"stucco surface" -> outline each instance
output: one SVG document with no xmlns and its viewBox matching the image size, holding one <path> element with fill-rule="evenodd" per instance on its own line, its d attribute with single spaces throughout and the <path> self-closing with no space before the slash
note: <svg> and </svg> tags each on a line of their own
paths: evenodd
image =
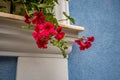
<svg viewBox="0 0 120 80">
<path fill-rule="evenodd" d="M 80 35 L 85 33 L 87 36 L 94 35 L 95 37 L 95 41 L 90 49 L 85 51 L 79 51 L 79 50 L 76 44 L 73 45 L 73 49 L 70 55 L 68 60 L 69 62 L 69 80 L 120 80 L 120 39 L 120 0 L 71 0 L 70 5 L 70 15 L 75 18 L 76 22 L 76 25 L 84 26 L 85 28 L 85 29 L 84 33 L 81 33 Z"/>
<path fill-rule="evenodd" d="M 0 80 L 17 80 L 15 79 L 16 75 L 16 70 L 17 62 L 17 58 L 15 57 L 6 57 L 0 56 Z"/>
</svg>

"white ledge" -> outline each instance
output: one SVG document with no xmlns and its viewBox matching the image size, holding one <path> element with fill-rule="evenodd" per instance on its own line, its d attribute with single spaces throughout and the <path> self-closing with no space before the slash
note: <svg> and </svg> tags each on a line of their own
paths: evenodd
<svg viewBox="0 0 120 80">
<path fill-rule="evenodd" d="M 22 16 L 10 14 L 8 13 L 0 12 L 0 17 L 3 17 L 12 19 L 24 21 L 24 17 Z M 84 29 L 84 27 L 72 25 L 67 24 L 59 23 L 59 25 L 65 27 L 63 28 L 67 28 L 78 31 L 83 31 Z"/>
<path fill-rule="evenodd" d="M 32 30 L 28 30 L 20 28 L 23 25 L 25 25 L 23 20 L 25 19 L 21 16 L 11 14 L 0 12 L 0 56 L 24 56 L 41 57 L 58 57 L 60 58 L 64 56 L 61 55 L 61 51 L 57 48 L 50 45 L 49 43 L 48 48 L 49 49 L 41 49 L 37 48 L 37 45 L 36 45 L 34 40 L 32 36 L 31 37 Z M 59 23 L 59 25 L 63 26 L 63 30 L 65 31 L 66 35 L 66 36 L 70 36 L 66 38 L 68 42 L 68 47 L 69 47 L 67 51 L 67 53 L 70 53 L 72 45 L 73 42 L 75 38 L 73 38 L 73 36 L 77 38 L 78 33 L 84 30 L 84 28 L 79 26 L 80 27 L 71 25 Z"/>
</svg>

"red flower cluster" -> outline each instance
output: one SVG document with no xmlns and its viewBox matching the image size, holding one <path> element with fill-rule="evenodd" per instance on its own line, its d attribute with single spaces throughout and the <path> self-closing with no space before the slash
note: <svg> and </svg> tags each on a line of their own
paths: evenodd
<svg viewBox="0 0 120 80">
<path fill-rule="evenodd" d="M 87 39 L 84 39 L 82 38 L 78 40 L 75 40 L 75 41 L 79 46 L 80 50 L 84 50 L 90 48 L 92 44 L 90 43 L 94 42 L 94 36 L 90 36 L 92 37 L 87 37 Z"/>
<path fill-rule="evenodd" d="M 31 23 L 30 18 L 27 14 L 24 15 L 25 19 L 24 22 L 27 22 L 25 23 L 30 24 Z"/>
<path fill-rule="evenodd" d="M 45 17 L 43 13 L 44 12 L 35 12 L 34 15 L 35 16 L 32 20 L 32 23 L 35 24 L 34 33 L 33 31 L 32 35 L 36 41 L 36 45 L 37 44 L 39 48 L 47 48 L 48 41 L 54 38 L 55 39 L 59 41 L 62 39 L 63 39 L 63 38 L 65 34 L 66 33 L 62 32 L 62 28 L 63 27 L 59 26 L 56 28 L 55 29 L 55 25 L 50 22 L 45 22 Z M 24 16 L 26 20 L 24 21 L 29 24 L 30 24 L 28 21 L 30 17 L 27 15 Z"/>
<path fill-rule="evenodd" d="M 25 22 L 28 24 L 35 24 L 34 33 L 33 31 L 32 35 L 36 41 L 36 45 L 37 44 L 39 48 L 47 48 L 48 41 L 52 40 L 51 39 L 59 41 L 63 39 L 65 35 L 66 34 L 62 31 L 62 27 L 60 26 L 58 26 L 58 27 L 53 24 L 50 22 L 45 21 L 46 18 L 44 14 L 42 13 L 44 12 L 35 12 L 34 15 L 34 17 L 32 18 L 26 14 L 24 15 L 25 19 Z M 87 37 L 87 39 L 86 39 L 83 37 L 78 40 L 75 40 L 75 41 L 79 46 L 80 50 L 84 50 L 90 48 L 92 44 L 93 41 L 94 43 L 94 36 L 90 36 L 92 37 Z"/>
</svg>

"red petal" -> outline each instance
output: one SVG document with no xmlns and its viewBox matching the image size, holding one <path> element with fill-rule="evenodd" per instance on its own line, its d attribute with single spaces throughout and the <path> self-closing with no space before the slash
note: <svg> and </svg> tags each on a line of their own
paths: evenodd
<svg viewBox="0 0 120 80">
<path fill-rule="evenodd" d="M 59 34 L 62 30 L 62 27 L 60 26 L 58 26 L 56 30 Z"/>
<path fill-rule="evenodd" d="M 94 40 L 94 36 L 90 36 L 92 37 L 87 37 L 87 40 L 91 42 L 95 41 Z"/>
</svg>

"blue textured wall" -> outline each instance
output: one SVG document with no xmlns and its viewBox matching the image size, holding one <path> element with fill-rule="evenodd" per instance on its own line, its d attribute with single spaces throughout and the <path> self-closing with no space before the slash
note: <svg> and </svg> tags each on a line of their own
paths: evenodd
<svg viewBox="0 0 120 80">
<path fill-rule="evenodd" d="M 120 80 L 120 0 L 71 0 L 70 7 L 70 15 L 75 18 L 76 22 L 76 25 L 80 25 L 85 27 L 85 29 L 84 33 L 88 35 L 94 35 L 96 40 L 95 41 L 90 49 L 85 51 L 79 51 L 76 44 L 74 44 L 73 49 L 73 50 L 70 55 L 68 60 L 69 62 L 69 80 Z"/>
<path fill-rule="evenodd" d="M 17 80 L 15 79 L 16 77 L 16 70 L 17 62 L 17 58 L 15 57 L 4 57 L 0 56 L 0 80 Z"/>
</svg>

